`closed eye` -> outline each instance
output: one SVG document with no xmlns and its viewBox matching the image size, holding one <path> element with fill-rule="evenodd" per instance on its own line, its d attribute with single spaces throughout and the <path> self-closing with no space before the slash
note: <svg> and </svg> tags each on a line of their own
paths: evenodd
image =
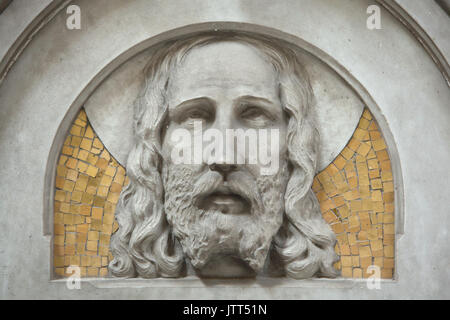
<svg viewBox="0 0 450 320">
<path fill-rule="evenodd" d="M 198 121 L 204 123 L 202 122 L 207 122 L 211 120 L 212 119 L 212 115 L 209 111 L 202 108 L 194 107 L 188 110 L 184 111 L 179 118 L 179 122 L 180 124 L 184 124 L 188 126 L 193 126 L 194 122 Z"/>
<path fill-rule="evenodd" d="M 215 111 L 214 102 L 210 99 L 206 97 L 201 97 L 184 101 L 175 107 L 171 108 L 169 106 L 169 113 L 170 119 L 179 124 L 185 126 L 189 127 L 193 127 L 194 122 L 198 121 L 205 122 L 212 121 L 215 115 Z"/>
<path fill-rule="evenodd" d="M 253 126 L 266 126 L 270 124 L 271 122 L 275 120 L 273 116 L 270 115 L 267 111 L 260 107 L 254 106 L 247 106 L 240 114 L 240 118 L 244 121 Z"/>
<path fill-rule="evenodd" d="M 186 117 L 188 119 L 208 119 L 210 115 L 209 114 L 209 113 L 203 110 L 193 110 L 187 112 Z"/>
</svg>

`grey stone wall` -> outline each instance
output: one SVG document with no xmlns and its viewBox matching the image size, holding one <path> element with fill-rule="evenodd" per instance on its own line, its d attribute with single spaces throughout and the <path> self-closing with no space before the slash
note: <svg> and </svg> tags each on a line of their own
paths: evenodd
<svg viewBox="0 0 450 320">
<path fill-rule="evenodd" d="M 424 17 L 410 4 L 404 6 L 431 41 L 425 47 L 400 20 L 401 15 L 394 15 L 381 6 L 381 30 L 366 29 L 367 7 L 373 2 L 342 0 L 337 4 L 334 0 L 277 2 L 269 1 L 190 1 L 188 6 L 181 1 L 74 1 L 81 9 L 81 30 L 67 30 L 66 25 L 67 14 L 64 7 L 33 33 L 32 39 L 13 56 L 6 54 L 8 69 L 0 85 L 0 212 L 2 219 L 0 226 L 0 297 L 4 299 L 25 298 L 205 298 L 365 298 L 369 299 L 398 298 L 450 298 L 449 250 L 448 231 L 449 184 L 450 94 L 445 72 L 448 59 L 448 39 L 434 35 L 450 28 L 448 17 L 439 13 L 431 20 Z M 262 281 L 202 282 L 196 279 L 172 280 L 90 280 L 81 282 L 81 290 L 68 290 L 65 281 L 51 281 L 51 236 L 52 214 L 49 210 L 55 163 L 67 129 L 80 108 L 99 83 L 117 67 L 142 50 L 162 40 L 189 32 L 222 28 L 262 32 L 291 41 L 333 68 L 357 93 L 377 119 L 390 150 L 396 189 L 396 280 L 382 281 L 380 289 L 370 290 L 364 281 L 338 279 L 332 280 L 281 281 L 275 284 Z M 15 0 L 0 16 L 0 24 L 20 19 L 25 12 L 25 1 Z M 1 32 L 0 43 L 12 44 L 11 34 Z M 23 26 L 12 27 L 16 38 Z M 429 2 L 429 12 L 436 10 L 434 2 Z M 435 22 L 442 28 L 437 31 Z"/>
</svg>

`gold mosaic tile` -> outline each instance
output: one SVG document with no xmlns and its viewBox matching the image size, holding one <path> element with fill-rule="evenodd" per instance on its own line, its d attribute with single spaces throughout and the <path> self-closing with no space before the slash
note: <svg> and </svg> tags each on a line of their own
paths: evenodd
<svg viewBox="0 0 450 320">
<path fill-rule="evenodd" d="M 341 258 L 334 266 L 340 270 L 343 277 L 352 278 L 364 278 L 370 276 L 366 271 L 368 266 L 375 265 L 380 266 L 382 278 L 392 279 L 394 270 L 394 188 L 390 162 L 385 142 L 371 113 L 365 109 L 357 128 L 347 145 L 328 167 L 316 175 L 312 188 L 318 198 L 324 219 L 329 223 L 337 237 L 336 252 Z M 118 226 L 114 218 L 114 212 L 122 187 L 128 183 L 125 170 L 108 152 L 90 126 L 85 111 L 81 110 L 74 122 L 64 143 L 56 170 L 54 208 L 54 269 L 57 276 L 68 276 L 66 270 L 69 265 L 80 265 L 82 277 L 108 277 L 107 265 L 112 257 L 109 249 L 110 235 L 117 230 Z"/>
<path fill-rule="evenodd" d="M 369 265 L 376 265 L 380 267 L 382 278 L 392 279 L 394 269 L 394 196 L 391 166 L 385 142 L 371 113 L 365 109 L 354 135 L 339 156 L 325 169 L 316 175 L 313 186 L 313 190 L 318 198 L 322 211 L 323 216 L 337 235 L 336 253 L 340 256 L 340 261 L 335 264 L 336 268 L 341 270 L 343 277 L 356 278 L 364 278 L 373 274 L 366 272 Z"/>
<path fill-rule="evenodd" d="M 109 154 L 95 134 L 89 124 L 83 109 L 76 118 L 64 143 L 56 171 L 54 213 L 54 265 L 56 275 L 64 276 L 66 268 L 70 265 L 77 265 L 81 267 L 81 276 L 88 276 L 92 277 L 107 276 L 107 266 L 111 257 L 109 250 L 109 242 L 111 235 L 118 227 L 112 214 L 107 214 L 106 211 L 114 212 L 118 197 L 123 187 L 128 181 L 125 176 L 125 171 Z"/>
</svg>

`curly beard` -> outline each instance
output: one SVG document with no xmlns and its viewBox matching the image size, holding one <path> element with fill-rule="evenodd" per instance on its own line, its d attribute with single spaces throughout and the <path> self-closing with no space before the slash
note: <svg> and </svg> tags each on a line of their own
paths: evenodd
<svg viewBox="0 0 450 320">
<path fill-rule="evenodd" d="M 247 201 L 249 205 L 249 211 L 244 214 L 227 214 L 215 208 L 203 209 L 198 206 L 199 200 L 223 186 L 224 182 L 223 176 L 215 171 L 210 171 L 207 167 L 195 168 L 195 166 L 164 164 L 162 170 L 162 175 L 165 192 L 165 209 L 167 220 L 171 226 L 174 234 L 180 243 L 185 254 L 195 268 L 200 269 L 214 258 L 226 255 L 234 256 L 245 262 L 257 273 L 262 271 L 274 236 L 278 231 L 283 221 L 284 207 L 284 193 L 289 175 L 286 163 L 282 163 L 277 174 L 270 176 L 262 176 L 255 178 L 243 167 L 227 176 L 226 183 L 230 190 Z"/>
</svg>

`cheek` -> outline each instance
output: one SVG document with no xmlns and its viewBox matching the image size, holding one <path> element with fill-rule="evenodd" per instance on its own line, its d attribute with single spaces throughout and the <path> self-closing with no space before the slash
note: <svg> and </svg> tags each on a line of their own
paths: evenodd
<svg viewBox="0 0 450 320">
<path fill-rule="evenodd" d="M 280 128 L 278 127 L 274 129 L 276 129 L 278 133 L 278 138 L 274 137 L 271 137 L 268 144 L 258 144 L 257 150 L 258 156 L 258 164 L 246 164 L 246 166 L 251 173 L 255 177 L 273 177 L 280 174 L 279 169 L 283 169 L 288 160 L 288 154 L 287 133 L 284 127 Z"/>
<path fill-rule="evenodd" d="M 169 125 L 165 132 L 163 139 L 162 138 L 161 150 L 164 160 L 170 163 L 178 163 L 176 158 L 177 154 L 180 157 L 184 156 L 186 161 L 188 160 L 189 153 L 192 154 L 192 141 L 190 133 L 186 129 L 180 128 L 174 125 Z"/>
<path fill-rule="evenodd" d="M 287 128 L 283 127 L 284 128 L 280 129 L 279 148 L 279 153 L 281 160 L 285 158 L 287 158 Z"/>
<path fill-rule="evenodd" d="M 181 173 L 182 172 L 197 175 L 202 171 L 204 166 L 202 162 L 194 156 L 195 151 L 193 138 L 191 134 L 188 130 L 174 126 L 169 126 L 166 132 L 166 134 L 162 142 L 161 151 L 164 165 L 172 171 Z"/>
<path fill-rule="evenodd" d="M 164 130 L 164 136 L 162 136 L 161 145 L 161 151 L 165 162 L 169 161 L 170 159 L 170 155 L 173 148 L 173 143 L 171 140 L 171 132 L 173 132 L 173 130 L 170 126 Z"/>
</svg>

